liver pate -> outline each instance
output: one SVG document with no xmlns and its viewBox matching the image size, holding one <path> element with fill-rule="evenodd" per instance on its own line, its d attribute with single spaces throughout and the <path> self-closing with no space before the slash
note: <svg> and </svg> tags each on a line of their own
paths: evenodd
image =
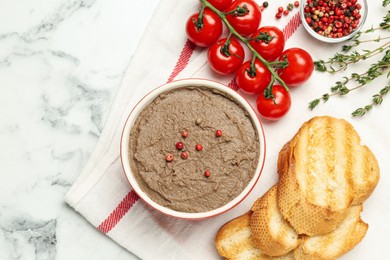
<svg viewBox="0 0 390 260">
<path fill-rule="evenodd" d="M 239 195 L 251 180 L 256 170 L 259 158 L 259 136 L 247 111 L 232 98 L 226 94 L 216 90 L 203 87 L 184 87 L 162 93 L 151 103 L 145 107 L 139 115 L 130 133 L 129 158 L 132 171 L 141 189 L 153 200 L 159 204 L 177 211 L 186 212 L 205 212 L 221 207 Z M 184 146 L 183 150 L 178 150 L 175 146 L 177 142 L 182 142 Z M 167 162 L 166 154 L 172 154 L 174 158 L 171 162 Z M 184 151 L 188 153 L 188 159 L 182 159 L 180 155 Z M 201 144 L 204 148 L 199 152 L 195 148 L 196 144 Z M 222 137 L 216 137 L 216 130 L 222 130 Z M 187 131 L 188 135 L 185 139 L 182 135 L 182 131 Z M 207 169 L 210 173 L 210 177 L 206 177 L 204 173 Z"/>
</svg>

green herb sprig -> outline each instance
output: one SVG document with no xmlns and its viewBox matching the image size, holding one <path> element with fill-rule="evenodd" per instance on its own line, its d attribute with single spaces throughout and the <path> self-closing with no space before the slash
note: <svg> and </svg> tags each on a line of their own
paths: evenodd
<svg viewBox="0 0 390 260">
<path fill-rule="evenodd" d="M 377 78 L 385 75 L 388 79 L 390 76 L 390 35 L 386 36 L 378 36 L 377 38 L 365 39 L 361 39 L 362 36 L 373 32 L 379 30 L 390 32 L 390 10 L 389 10 L 378 27 L 372 27 L 355 35 L 349 42 L 349 44 L 342 46 L 342 53 L 336 53 L 326 61 L 322 60 L 315 61 L 315 70 L 322 72 L 327 72 L 333 74 L 347 69 L 349 65 L 360 62 L 383 53 L 385 53 L 380 60 L 370 65 L 368 69 L 363 73 L 353 73 L 348 76 L 343 77 L 342 80 L 338 81 L 330 88 L 330 92 L 324 94 L 320 97 L 311 101 L 308 105 L 311 110 L 318 106 L 321 102 L 325 103 L 333 96 L 342 96 L 346 95 L 352 91 L 363 87 L 367 85 Z M 357 109 L 350 114 L 355 117 L 364 115 L 376 105 L 380 105 L 383 101 L 383 97 L 390 91 L 390 86 L 388 85 L 383 88 L 376 94 L 372 96 L 371 103 L 363 107 Z M 368 42 L 381 42 L 381 45 L 371 50 L 364 49 L 360 51 L 355 50 L 354 48 Z M 385 7 L 390 4 L 390 0 L 383 0 L 383 6 Z M 351 82 L 356 86 L 350 87 Z"/>
</svg>

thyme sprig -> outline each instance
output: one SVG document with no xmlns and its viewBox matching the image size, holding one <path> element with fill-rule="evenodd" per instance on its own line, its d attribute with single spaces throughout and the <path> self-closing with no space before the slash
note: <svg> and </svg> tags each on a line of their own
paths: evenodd
<svg viewBox="0 0 390 260">
<path fill-rule="evenodd" d="M 389 10 L 378 27 L 372 27 L 355 35 L 346 45 L 342 46 L 342 53 L 337 52 L 330 58 L 326 61 L 322 60 L 315 61 L 315 70 L 322 72 L 335 73 L 347 69 L 349 65 L 360 62 L 384 52 L 385 53 L 380 60 L 370 65 L 364 73 L 352 73 L 348 76 L 343 77 L 341 81 L 336 81 L 334 85 L 330 87 L 330 92 L 324 94 L 320 97 L 311 101 L 308 105 L 311 110 L 318 106 L 321 102 L 325 103 L 333 96 L 344 96 L 352 91 L 363 87 L 367 85 L 377 78 L 385 75 L 388 79 L 390 76 L 390 36 L 384 35 L 378 36 L 377 38 L 361 39 L 362 36 L 373 32 L 377 30 L 390 31 L 390 10 Z M 352 112 L 352 116 L 362 116 L 364 115 L 373 108 L 373 106 L 382 104 L 383 98 L 390 90 L 390 86 L 388 85 L 383 88 L 376 94 L 372 96 L 371 103 Z M 364 49 L 360 51 L 355 50 L 356 47 L 369 42 L 383 42 L 380 46 L 376 47 L 371 50 Z M 383 5 L 384 7 L 390 4 L 390 0 L 384 0 Z"/>
<path fill-rule="evenodd" d="M 346 95 L 352 91 L 360 88 L 368 84 L 380 76 L 385 75 L 389 78 L 390 74 L 390 49 L 385 54 L 381 60 L 376 63 L 372 64 L 366 72 L 360 74 L 356 73 L 352 73 L 349 77 L 344 77 L 342 81 L 338 81 L 330 88 L 331 92 L 323 94 L 321 97 L 314 100 L 309 103 L 309 108 L 312 110 L 319 104 L 321 100 L 325 103 L 329 100 L 330 97 L 338 95 L 342 96 Z M 354 87 L 348 88 L 348 84 L 352 81 L 356 82 L 358 85 Z M 378 105 L 383 102 L 380 102 Z"/>
<path fill-rule="evenodd" d="M 362 60 L 365 60 L 376 55 L 381 53 L 386 50 L 390 48 L 390 41 L 372 50 L 363 50 L 362 52 L 356 51 L 351 52 L 353 53 L 347 54 L 341 53 L 337 53 L 327 61 L 319 60 L 314 62 L 316 71 L 335 73 L 344 70 L 351 64 L 356 63 Z M 351 45 L 347 47 L 343 47 L 343 51 L 348 48 L 347 52 L 353 47 L 357 46 L 361 43 L 367 41 L 355 41 L 355 46 Z M 390 37 L 386 37 L 386 39 L 390 38 Z"/>
<path fill-rule="evenodd" d="M 374 107 L 372 106 L 379 105 L 383 102 L 383 97 L 390 92 L 390 85 L 388 85 L 384 87 L 384 88 L 380 90 L 378 94 L 373 95 L 372 98 L 371 103 L 363 107 L 357 109 L 353 112 L 352 113 L 353 116 L 360 116 L 360 117 L 364 115 Z"/>
</svg>

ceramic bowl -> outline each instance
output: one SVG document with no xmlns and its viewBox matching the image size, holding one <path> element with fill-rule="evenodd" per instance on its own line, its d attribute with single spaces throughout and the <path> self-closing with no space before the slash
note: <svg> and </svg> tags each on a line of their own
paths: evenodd
<svg viewBox="0 0 390 260">
<path fill-rule="evenodd" d="M 184 79 L 165 84 L 153 90 L 142 99 L 139 102 L 130 113 L 124 125 L 122 133 L 120 150 L 122 166 L 126 177 L 134 190 L 142 200 L 155 209 L 165 214 L 179 218 L 190 219 L 203 219 L 218 215 L 231 209 L 240 203 L 252 190 L 259 179 L 264 163 L 266 151 L 266 146 L 264 133 L 262 125 L 256 113 L 249 103 L 239 94 L 226 86 L 216 82 L 202 79 Z M 143 109 L 162 93 L 168 91 L 189 86 L 199 86 L 218 90 L 227 94 L 234 98 L 236 102 L 246 109 L 251 118 L 259 137 L 259 142 L 260 154 L 258 163 L 254 175 L 250 181 L 240 194 L 232 200 L 221 207 L 206 212 L 192 213 L 177 211 L 160 205 L 151 199 L 139 186 L 132 172 L 129 159 L 129 143 L 131 130 L 138 116 Z"/>
<path fill-rule="evenodd" d="M 306 30 L 311 36 L 320 41 L 328 43 L 337 43 L 346 41 L 350 39 L 356 35 L 362 28 L 364 24 L 367 17 L 368 12 L 368 8 L 367 1 L 365 0 L 358 0 L 358 3 L 360 3 L 362 7 L 360 11 L 361 16 L 359 24 L 351 33 L 345 36 L 338 38 L 334 38 L 323 36 L 314 31 L 309 25 L 306 21 L 305 17 L 305 13 L 304 11 L 306 4 L 307 0 L 303 0 L 302 2 L 301 0 L 300 11 L 300 15 L 302 22 L 303 25 Z"/>
</svg>

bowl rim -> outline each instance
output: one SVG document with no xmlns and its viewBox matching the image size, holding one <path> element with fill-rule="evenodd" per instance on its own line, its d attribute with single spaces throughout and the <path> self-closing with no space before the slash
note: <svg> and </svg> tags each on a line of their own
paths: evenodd
<svg viewBox="0 0 390 260">
<path fill-rule="evenodd" d="M 132 188 L 143 201 L 151 207 L 167 215 L 179 218 L 196 220 L 208 218 L 221 214 L 235 207 L 245 199 L 257 184 L 263 169 L 265 163 L 266 151 L 266 141 L 263 126 L 258 115 L 253 108 L 244 97 L 232 89 L 216 81 L 200 78 L 186 78 L 163 84 L 152 90 L 143 97 L 133 108 L 128 115 L 122 130 L 120 142 L 120 158 L 124 175 Z M 151 199 L 139 186 L 132 173 L 129 160 L 129 151 L 128 147 L 129 143 L 131 129 L 141 111 L 155 99 L 159 95 L 164 92 L 187 86 L 198 86 L 212 88 L 225 92 L 234 98 L 238 103 L 244 107 L 249 114 L 258 133 L 260 154 L 258 163 L 253 177 L 247 185 L 238 196 L 223 206 L 210 211 L 193 213 L 177 211 L 160 205 Z"/>
<path fill-rule="evenodd" d="M 363 11 L 364 11 L 361 17 L 361 20 L 358 26 L 348 35 L 338 38 L 332 38 L 320 35 L 313 30 L 306 22 L 304 14 L 304 10 L 307 0 L 302 0 L 299 10 L 300 16 L 303 26 L 308 33 L 314 38 L 320 41 L 328 43 L 338 43 L 346 41 L 352 38 L 353 37 L 361 30 L 365 23 L 366 19 L 368 15 L 368 7 L 367 0 L 358 0 L 358 2 L 362 2 L 363 3 L 362 7 Z"/>
</svg>

